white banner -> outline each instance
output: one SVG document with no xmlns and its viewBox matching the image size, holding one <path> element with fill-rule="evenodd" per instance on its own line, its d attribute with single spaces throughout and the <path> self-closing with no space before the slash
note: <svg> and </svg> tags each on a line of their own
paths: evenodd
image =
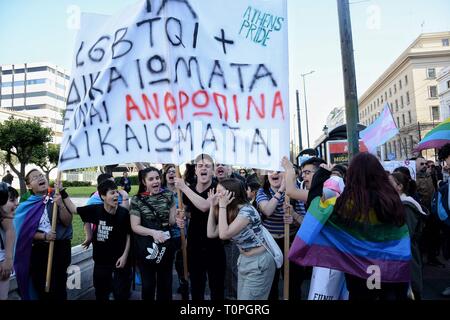
<svg viewBox="0 0 450 320">
<path fill-rule="evenodd" d="M 133 162 L 170 163 L 180 164 L 194 159 L 198 154 L 207 153 L 221 163 L 264 169 L 279 170 L 281 157 L 289 155 L 289 132 L 287 0 L 149 0 L 140 2 L 111 17 L 83 13 L 81 27 L 76 41 L 60 159 L 60 170 Z"/>
<path fill-rule="evenodd" d="M 395 169 L 399 168 L 400 167 L 405 167 L 409 169 L 411 176 L 412 180 L 416 180 L 416 162 L 412 160 L 406 160 L 402 161 L 386 161 L 382 163 L 383 166 L 385 170 L 391 172 L 389 173 L 393 173 Z"/>
</svg>

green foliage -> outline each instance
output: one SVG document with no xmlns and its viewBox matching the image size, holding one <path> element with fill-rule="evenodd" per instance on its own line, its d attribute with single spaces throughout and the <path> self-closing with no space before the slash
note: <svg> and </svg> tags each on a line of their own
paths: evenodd
<svg viewBox="0 0 450 320">
<path fill-rule="evenodd" d="M 92 193 L 96 192 L 97 190 L 96 186 L 91 186 L 89 187 L 69 187 L 67 188 L 67 192 L 71 198 L 86 198 L 90 197 Z M 131 190 L 129 194 L 131 196 L 136 195 L 138 190 L 138 186 L 134 185 L 133 185 Z"/>
<path fill-rule="evenodd" d="M 71 198 L 88 198 L 90 197 L 92 193 L 96 192 L 97 190 L 95 186 L 90 186 L 88 187 L 69 187 L 67 188 L 67 192 Z"/>
<path fill-rule="evenodd" d="M 88 187 L 92 186 L 92 183 L 88 181 L 64 181 L 63 179 L 62 183 L 63 187 Z M 54 180 L 49 180 L 49 184 L 50 186 L 54 186 Z"/>
<path fill-rule="evenodd" d="M 42 147 L 51 141 L 52 132 L 51 129 L 44 127 L 37 119 L 29 120 L 15 119 L 12 117 L 0 124 L 0 150 L 6 151 L 6 161 L 11 168 L 18 176 L 20 180 L 21 194 L 26 193 L 26 188 L 24 180 L 25 170 L 25 165 L 32 163 L 32 160 L 35 153 L 42 152 Z M 20 164 L 20 170 L 16 170 L 13 165 L 12 160 L 15 156 Z"/>
<path fill-rule="evenodd" d="M 72 242 L 72 247 L 80 244 L 84 242 L 85 236 L 83 226 L 84 225 L 79 215 L 74 215 L 73 218 L 72 224 L 73 230 L 73 234 L 71 244 Z"/>
<path fill-rule="evenodd" d="M 45 144 L 35 148 L 33 152 L 33 156 L 31 162 L 35 164 L 41 168 L 44 172 L 48 174 L 57 167 L 59 158 L 60 145 L 52 144 Z"/>
<path fill-rule="evenodd" d="M 62 183 L 64 187 L 85 187 L 92 186 L 91 182 L 89 181 L 63 181 Z"/>
<path fill-rule="evenodd" d="M 0 149 L 7 153 L 7 158 L 12 155 L 16 156 L 19 162 L 22 163 L 28 164 L 32 158 L 34 151 L 40 148 L 47 143 L 51 141 L 52 130 L 43 126 L 38 120 L 24 120 L 11 118 L 0 124 Z"/>
</svg>

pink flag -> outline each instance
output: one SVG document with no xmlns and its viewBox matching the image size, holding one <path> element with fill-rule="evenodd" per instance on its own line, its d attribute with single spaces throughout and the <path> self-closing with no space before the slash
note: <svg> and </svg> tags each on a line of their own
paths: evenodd
<svg viewBox="0 0 450 320">
<path fill-rule="evenodd" d="M 360 132 L 360 137 L 364 142 L 368 149 L 371 153 L 375 153 L 377 147 L 385 143 L 395 136 L 399 133 L 398 129 L 393 118 L 388 104 L 386 104 L 382 112 L 375 122 L 368 127 L 364 130 Z"/>
</svg>

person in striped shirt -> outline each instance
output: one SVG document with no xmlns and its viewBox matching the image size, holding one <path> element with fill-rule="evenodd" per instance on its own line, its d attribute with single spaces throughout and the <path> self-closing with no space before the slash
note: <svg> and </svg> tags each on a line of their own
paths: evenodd
<svg viewBox="0 0 450 320">
<path fill-rule="evenodd" d="M 297 231 L 303 219 L 305 213 L 300 201 L 293 201 L 285 205 L 285 189 L 284 174 L 276 171 L 269 171 L 267 176 L 264 177 L 263 187 L 259 189 L 256 197 L 256 201 L 263 220 L 263 224 L 272 235 L 281 249 L 283 251 L 284 243 L 284 223 L 290 224 L 290 242 L 292 242 Z M 301 283 L 304 277 L 302 268 L 294 264 L 290 263 L 290 272 L 289 297 L 293 300 L 300 300 L 301 296 Z M 269 300 L 278 300 L 278 285 L 280 277 L 280 269 L 276 269 L 271 291 L 269 296 Z M 286 214 L 289 206 L 291 215 Z"/>
</svg>

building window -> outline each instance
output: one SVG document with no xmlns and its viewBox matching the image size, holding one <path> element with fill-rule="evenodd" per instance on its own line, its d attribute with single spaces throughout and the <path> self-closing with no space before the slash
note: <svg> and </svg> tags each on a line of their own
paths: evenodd
<svg viewBox="0 0 450 320">
<path fill-rule="evenodd" d="M 398 85 L 394 84 L 394 94 L 398 93 L 397 92 L 397 86 Z"/>
<path fill-rule="evenodd" d="M 434 68 L 428 68 L 427 71 L 427 78 L 430 79 L 435 79 L 436 77 L 436 69 Z"/>
<path fill-rule="evenodd" d="M 389 97 L 392 97 L 392 90 L 393 89 L 389 88 Z"/>
<path fill-rule="evenodd" d="M 404 113 L 402 116 L 403 126 L 407 125 L 406 124 L 405 117 Z"/>
<path fill-rule="evenodd" d="M 393 149 L 396 159 L 397 157 L 397 148 L 396 141 L 393 141 Z"/>
<path fill-rule="evenodd" d="M 429 86 L 429 97 L 430 99 L 434 99 L 438 97 L 437 92 L 437 86 Z"/>
<path fill-rule="evenodd" d="M 414 141 L 413 136 L 408 137 L 410 138 L 410 141 L 411 149 L 415 148 L 414 147 Z"/>
<path fill-rule="evenodd" d="M 399 156 L 402 157 L 402 148 L 401 137 L 398 143 L 399 151 Z"/>
<path fill-rule="evenodd" d="M 409 92 L 406 92 L 406 104 L 409 105 L 410 103 L 410 97 Z"/>
<path fill-rule="evenodd" d="M 439 121 L 440 119 L 440 113 L 439 106 L 432 106 L 431 109 L 431 120 L 434 121 Z"/>
<path fill-rule="evenodd" d="M 403 96 L 400 97 L 401 103 L 401 108 L 404 108 L 404 100 Z"/>
<path fill-rule="evenodd" d="M 399 106 L 397 98 L 395 101 L 396 112 L 400 111 L 399 110 Z"/>
<path fill-rule="evenodd" d="M 447 82 L 447 88 L 450 89 L 450 80 L 448 81 Z"/>
<path fill-rule="evenodd" d="M 379 98 L 377 98 L 377 107 L 379 107 L 380 103 Z"/>
<path fill-rule="evenodd" d="M 383 104 L 384 100 L 383 95 L 381 97 L 381 106 Z"/>
<path fill-rule="evenodd" d="M 387 102 L 388 97 L 387 99 L 387 92 L 385 92 L 385 99 Z"/>
<path fill-rule="evenodd" d="M 411 111 L 408 111 L 408 116 L 410 125 L 412 122 Z"/>
<path fill-rule="evenodd" d="M 401 91 L 402 87 L 402 81 L 400 78 L 399 83 L 399 88 Z"/>
<path fill-rule="evenodd" d="M 397 117 L 397 127 L 400 128 L 400 119 L 401 118 Z"/>
<path fill-rule="evenodd" d="M 449 45 L 449 39 L 442 39 L 442 44 L 444 47 L 448 47 Z"/>
</svg>

